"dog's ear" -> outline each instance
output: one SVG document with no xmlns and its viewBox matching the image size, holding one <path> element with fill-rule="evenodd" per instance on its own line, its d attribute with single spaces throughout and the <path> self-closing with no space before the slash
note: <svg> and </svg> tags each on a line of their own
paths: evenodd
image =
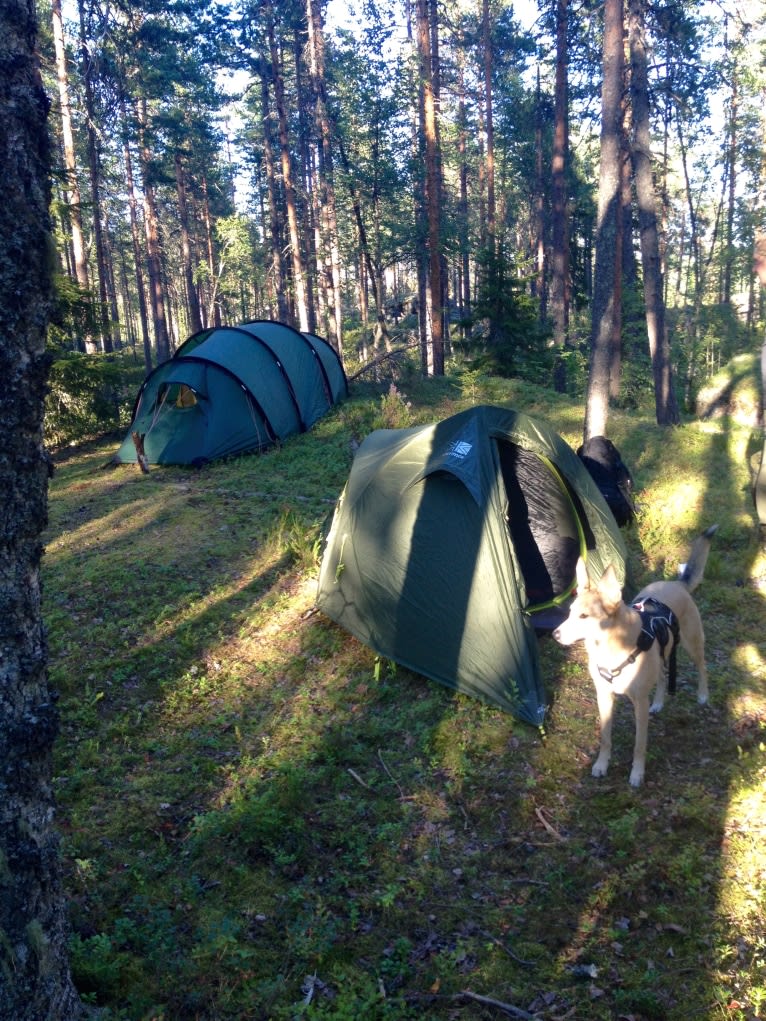
<svg viewBox="0 0 766 1021">
<path fill-rule="evenodd" d="M 622 593 L 620 584 L 615 571 L 614 566 L 610 564 L 602 576 L 598 586 L 601 599 L 607 612 L 614 612 L 622 601 Z"/>
<path fill-rule="evenodd" d="M 576 581 L 578 590 L 588 589 L 590 582 L 585 562 L 580 556 L 576 564 Z"/>
</svg>

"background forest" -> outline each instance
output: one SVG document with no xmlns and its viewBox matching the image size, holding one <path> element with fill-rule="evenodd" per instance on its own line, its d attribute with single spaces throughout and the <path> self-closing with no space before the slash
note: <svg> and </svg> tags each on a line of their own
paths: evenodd
<svg viewBox="0 0 766 1021">
<path fill-rule="evenodd" d="M 691 409 L 699 383 L 729 357 L 752 346 L 762 304 L 750 270 L 764 181 L 764 13 L 756 4 L 633 1 L 626 9 L 610 56 L 603 4 L 560 1 L 520 7 L 496 0 L 392 0 L 326 7 L 316 0 L 219 3 L 185 0 L 100 3 L 42 0 L 38 10 L 58 156 L 54 208 L 59 267 L 58 302 L 51 342 L 57 350 L 46 430 L 54 444 L 117 422 L 145 371 L 168 356 L 190 333 L 221 323 L 273 317 L 324 336 L 341 352 L 350 376 L 392 351 L 404 352 L 424 374 L 443 374 L 445 357 L 554 386 L 577 397 L 585 390 L 589 343 L 596 341 L 609 307 L 611 400 L 636 408 L 661 385 L 656 348 L 674 370 L 675 389 L 658 408 L 658 420 L 677 421 L 674 402 Z M 611 141 L 606 136 L 608 81 L 617 79 L 617 128 Z M 642 245 L 653 229 L 659 286 Z M 608 266 L 596 260 L 598 233 Z"/>
</svg>

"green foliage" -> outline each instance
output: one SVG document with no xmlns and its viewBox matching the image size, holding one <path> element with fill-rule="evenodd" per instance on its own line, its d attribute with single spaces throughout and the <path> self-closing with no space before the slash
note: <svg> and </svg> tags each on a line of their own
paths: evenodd
<svg viewBox="0 0 766 1021">
<path fill-rule="evenodd" d="M 396 384 L 392 382 L 389 387 L 388 392 L 380 397 L 380 423 L 378 427 L 389 429 L 405 428 L 413 424 L 412 404 L 407 395 L 399 391 Z"/>
<path fill-rule="evenodd" d="M 479 267 L 479 292 L 472 314 L 472 334 L 467 342 L 455 342 L 455 347 L 468 358 L 474 367 L 485 373 L 508 377 L 521 376 L 531 382 L 543 383 L 551 378 L 554 356 L 547 343 L 549 334 L 540 321 L 537 302 L 525 292 L 526 281 L 520 278 L 512 261 L 501 251 L 483 250 L 477 260 Z"/>
<path fill-rule="evenodd" d="M 144 374 L 142 368 L 125 356 L 88 355 L 70 351 L 53 360 L 49 376 L 49 392 L 46 399 L 44 423 L 46 441 L 50 447 L 58 447 L 128 426 L 136 393 Z"/>
<path fill-rule="evenodd" d="M 99 328 L 96 311 L 92 295 L 80 287 L 71 277 L 61 274 L 56 274 L 54 281 L 56 300 L 52 310 L 48 333 L 48 344 L 56 350 L 79 349 L 83 346 L 85 338 L 97 335 Z"/>
</svg>

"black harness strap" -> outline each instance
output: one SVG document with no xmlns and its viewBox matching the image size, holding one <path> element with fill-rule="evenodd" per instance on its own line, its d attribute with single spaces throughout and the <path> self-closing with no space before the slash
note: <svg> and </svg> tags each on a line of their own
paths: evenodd
<svg viewBox="0 0 766 1021">
<path fill-rule="evenodd" d="M 672 634 L 673 643 L 668 660 L 668 686 L 671 693 L 676 691 L 677 659 L 677 647 L 679 635 L 679 625 L 676 617 L 668 606 L 653 598 L 649 598 L 641 602 L 634 603 L 632 608 L 639 613 L 641 620 L 641 630 L 638 637 L 636 648 L 621 665 L 611 671 L 599 666 L 597 670 L 603 679 L 610 683 L 628 666 L 634 663 L 640 653 L 649 649 L 655 640 L 659 643 L 661 655 L 664 659 L 664 651 Z"/>
</svg>

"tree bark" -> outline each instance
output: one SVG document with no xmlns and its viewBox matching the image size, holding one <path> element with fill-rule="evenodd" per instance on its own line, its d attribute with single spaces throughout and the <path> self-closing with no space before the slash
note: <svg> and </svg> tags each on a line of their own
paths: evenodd
<svg viewBox="0 0 766 1021">
<path fill-rule="evenodd" d="M 621 301 L 620 282 L 621 249 L 619 245 L 620 171 L 620 142 L 622 114 L 621 100 L 623 77 L 623 19 L 622 0 L 606 0 L 603 52 L 602 113 L 595 279 L 592 305 L 591 350 L 584 430 L 584 439 L 606 434 L 609 404 L 611 349 L 615 334 L 615 319 L 620 316 Z"/>
<path fill-rule="evenodd" d="M 496 225 L 495 171 L 494 123 L 492 85 L 492 39 L 489 0 L 482 0 L 482 4 L 483 82 L 485 118 L 487 209 L 487 228 L 490 246 L 495 253 Z"/>
<path fill-rule="evenodd" d="M 82 206 L 79 186 L 68 84 L 67 60 L 61 8 L 61 0 L 51 0 L 51 11 L 60 107 L 60 111 L 66 180 L 65 187 L 68 199 L 68 210 L 71 228 L 75 275 L 79 286 L 85 293 L 89 287 L 89 280 L 87 260 L 82 221 Z"/>
<path fill-rule="evenodd" d="M 320 210 L 324 223 L 323 240 L 326 247 L 326 271 L 328 278 L 328 307 L 330 327 L 328 339 L 338 352 L 342 352 L 342 324 L 340 256 L 338 242 L 337 211 L 333 168 L 332 133 L 328 114 L 325 75 L 324 40 L 322 32 L 320 6 L 318 0 L 307 0 L 307 17 L 309 29 L 309 60 L 315 104 L 315 120 L 318 139 L 318 154 L 320 201 Z"/>
<path fill-rule="evenodd" d="M 553 323 L 553 338 L 556 345 L 563 349 L 568 342 L 570 285 L 569 248 L 569 219 L 567 205 L 568 105 L 567 41 L 568 9 L 569 0 L 556 0 L 556 65 L 554 107 L 554 127 L 551 171 L 552 241 L 551 264 L 551 280 L 549 309 Z M 564 390 L 563 373 L 556 373 L 556 390 Z"/>
<path fill-rule="evenodd" d="M 293 174 L 284 86 L 279 55 L 275 37 L 273 10 L 271 0 L 266 0 L 265 6 L 267 11 L 267 30 L 276 108 L 279 130 L 280 157 L 288 225 L 290 250 L 292 261 L 296 313 L 299 329 L 304 332 L 308 331 L 308 314 L 304 272 L 297 212 L 297 201 Z"/>
<path fill-rule="evenodd" d="M 0 340 L 0 377 L 3 382 L 0 421 L 3 442 L 0 454 L 0 519 L 3 523 L 0 558 L 0 1021 L 71 1021 L 81 1016 L 81 1007 L 70 977 L 66 953 L 67 925 L 59 874 L 58 841 L 53 825 L 52 748 L 58 725 L 55 697 L 48 687 L 47 650 L 41 611 L 40 562 L 42 553 L 41 534 L 47 519 L 47 485 L 51 466 L 43 448 L 42 423 L 49 359 L 44 346 L 52 303 L 52 243 L 48 210 L 50 153 L 46 125 L 49 104 L 41 82 L 35 52 L 36 25 L 33 0 L 6 0 L 0 7 L 0 158 L 3 168 L 3 205 L 0 220 L 0 313 L 4 326 Z"/>
<path fill-rule="evenodd" d="M 427 242 L 428 263 L 426 295 L 430 312 L 430 348 L 429 371 L 436 376 L 444 375 L 444 342 L 442 301 L 443 295 L 441 257 L 441 223 L 439 171 L 440 163 L 437 130 L 437 113 L 433 79 L 431 30 L 429 12 L 429 0 L 417 0 L 417 39 L 422 97 L 422 120 L 421 127 L 425 160 L 424 176 L 426 213 L 428 233 Z"/>
<path fill-rule="evenodd" d="M 152 154 L 146 137 L 148 116 L 146 99 L 139 99 L 139 148 L 144 201 L 144 223 L 146 243 L 150 301 L 158 362 L 162 362 L 170 358 L 170 343 L 165 310 L 158 216 L 154 186 L 151 177 Z"/>
<path fill-rule="evenodd" d="M 78 3 L 80 26 L 80 44 L 82 63 L 82 77 L 85 102 L 87 147 L 93 218 L 93 235 L 97 269 L 99 302 L 98 317 L 101 329 L 101 339 L 103 350 L 108 353 L 113 351 L 107 290 L 107 271 L 103 233 L 100 160 L 93 86 L 93 66 L 87 44 L 83 3 Z"/>
<path fill-rule="evenodd" d="M 659 425 L 676 425 L 680 419 L 674 388 L 669 348 L 665 326 L 665 311 L 657 218 L 657 201 L 652 172 L 649 98 L 645 26 L 646 0 L 629 0 L 629 30 L 631 69 L 631 93 L 634 137 L 632 151 L 637 201 L 647 326 L 654 381 L 656 420 Z"/>
<path fill-rule="evenodd" d="M 132 245 L 134 262 L 137 295 L 145 368 L 148 373 L 152 368 L 152 354 L 143 269 L 143 257 L 137 209 L 137 203 L 128 135 L 128 121 L 125 103 L 123 99 L 121 106 L 124 136 L 123 151 Z"/>
<path fill-rule="evenodd" d="M 266 179 L 269 221 L 269 243 L 271 256 L 273 291 L 280 321 L 287 322 L 289 317 L 289 310 L 284 284 L 284 274 L 282 264 L 282 254 L 281 233 L 276 193 L 276 180 L 275 163 L 270 130 L 271 115 L 269 101 L 268 68 L 264 60 L 259 66 L 261 86 L 261 109 L 264 149 L 264 164 Z"/>
<path fill-rule="evenodd" d="M 190 333 L 194 334 L 202 330 L 202 326 L 199 301 L 195 279 L 189 224 L 186 178 L 180 152 L 176 151 L 174 160 L 178 203 L 179 209 L 179 222 L 183 271 L 186 292 Z"/>
</svg>

